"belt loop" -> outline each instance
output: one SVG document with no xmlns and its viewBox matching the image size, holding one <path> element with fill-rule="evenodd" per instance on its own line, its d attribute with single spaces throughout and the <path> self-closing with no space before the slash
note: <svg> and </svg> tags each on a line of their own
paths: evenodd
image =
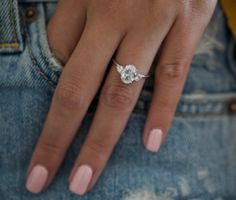
<svg viewBox="0 0 236 200">
<path fill-rule="evenodd" d="M 20 25 L 20 19 L 18 5 L 18 1 L 16 0 L 0 0 L 0 53 L 4 53 L 19 52 L 23 50 L 23 46 L 21 30 Z"/>
</svg>

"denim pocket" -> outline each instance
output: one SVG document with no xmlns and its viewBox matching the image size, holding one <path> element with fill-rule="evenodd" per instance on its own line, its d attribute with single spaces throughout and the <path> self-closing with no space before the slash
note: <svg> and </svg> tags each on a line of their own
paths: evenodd
<svg viewBox="0 0 236 200">
<path fill-rule="evenodd" d="M 55 87 L 56 84 L 63 68 L 62 64 L 58 60 L 54 55 L 51 50 L 49 46 L 47 32 L 47 22 L 46 9 L 47 3 L 35 3 L 31 4 L 27 3 L 21 3 L 20 6 L 22 10 L 25 28 L 25 35 L 27 45 L 31 55 L 31 59 L 35 66 L 37 65 L 39 75 L 47 81 L 53 86 Z"/>
<path fill-rule="evenodd" d="M 0 3 L 0 53 L 22 52 L 23 48 L 22 37 L 21 33 L 20 24 L 20 20 L 18 10 L 18 5 L 17 0 L 10 0 L 12 1 L 6 0 L 1 0 Z"/>
</svg>

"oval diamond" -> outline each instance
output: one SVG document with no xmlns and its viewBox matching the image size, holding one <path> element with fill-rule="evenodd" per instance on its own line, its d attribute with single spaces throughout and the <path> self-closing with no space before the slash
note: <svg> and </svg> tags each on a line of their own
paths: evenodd
<svg viewBox="0 0 236 200">
<path fill-rule="evenodd" d="M 135 66 L 131 65 L 126 65 L 124 69 L 122 70 L 121 75 L 121 79 L 123 83 L 128 84 L 133 82 L 134 81 L 137 74 Z"/>
</svg>

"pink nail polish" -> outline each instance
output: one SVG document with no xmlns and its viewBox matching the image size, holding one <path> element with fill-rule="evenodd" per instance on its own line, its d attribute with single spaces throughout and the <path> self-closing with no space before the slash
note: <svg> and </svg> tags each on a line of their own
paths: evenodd
<svg viewBox="0 0 236 200">
<path fill-rule="evenodd" d="M 157 152 L 159 149 L 161 145 L 163 133 L 162 132 L 160 129 L 154 129 L 150 131 L 148 139 L 146 146 L 147 150 L 154 152 Z"/>
<path fill-rule="evenodd" d="M 48 171 L 45 167 L 40 165 L 36 165 L 32 170 L 27 180 L 26 185 L 27 190 L 33 193 L 38 193 L 42 191 L 47 180 L 48 176 Z"/>
<path fill-rule="evenodd" d="M 81 195 L 85 194 L 85 193 L 90 182 L 92 177 L 93 172 L 91 167 L 87 165 L 81 165 L 77 170 L 70 184 L 70 188 L 69 186 L 70 191 L 76 194 Z"/>
</svg>

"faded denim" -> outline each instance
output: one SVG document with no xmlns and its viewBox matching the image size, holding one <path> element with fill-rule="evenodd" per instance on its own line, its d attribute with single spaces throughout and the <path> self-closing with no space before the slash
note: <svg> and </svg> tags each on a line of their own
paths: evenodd
<svg viewBox="0 0 236 200">
<path fill-rule="evenodd" d="M 24 3 L 25 0 L 0 0 L 0 7 L 0 200 L 92 200 L 232 200 L 236 200 L 236 75 L 235 48 L 232 37 L 227 27 L 226 20 L 219 5 L 209 25 L 195 54 L 187 81 L 172 127 L 166 140 L 159 153 L 151 153 L 146 151 L 142 143 L 141 136 L 152 94 L 153 78 L 148 79 L 124 132 L 110 159 L 106 168 L 94 189 L 82 198 L 68 192 L 68 176 L 85 137 L 92 119 L 96 105 L 97 97 L 93 102 L 78 132 L 77 137 L 70 149 L 63 164 L 52 185 L 40 195 L 34 195 L 26 191 L 24 184 L 27 167 L 47 114 L 52 96 L 63 68 L 51 52 L 47 42 L 46 27 L 47 23 L 54 11 L 56 4 L 51 2 Z M 34 19 L 25 17 L 26 10 L 30 7 L 38 14 Z"/>
</svg>

